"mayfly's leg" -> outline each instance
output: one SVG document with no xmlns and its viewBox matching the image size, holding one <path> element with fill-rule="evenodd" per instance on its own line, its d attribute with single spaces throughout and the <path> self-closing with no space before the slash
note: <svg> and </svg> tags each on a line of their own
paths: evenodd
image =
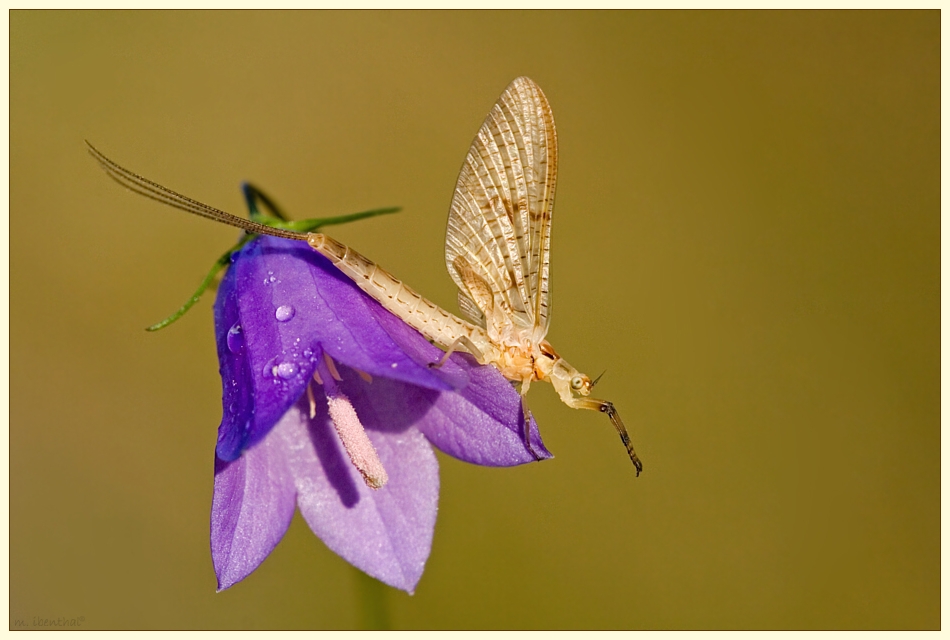
<svg viewBox="0 0 950 640">
<path fill-rule="evenodd" d="M 526 397 L 523 393 L 521 396 L 521 402 L 523 421 L 523 434 L 526 447 L 536 461 L 540 461 L 544 459 L 532 448 L 530 436 L 531 435 L 530 428 L 531 414 L 527 406 Z"/>
<path fill-rule="evenodd" d="M 642 470 L 643 466 L 635 451 L 626 429 L 617 411 L 612 403 L 607 401 L 590 398 L 574 398 L 571 404 L 574 408 L 600 411 L 607 414 L 617 431 L 627 451 L 630 458 L 636 469 L 637 477 Z"/>
<path fill-rule="evenodd" d="M 459 336 L 452 344 L 438 362 L 429 363 L 428 368 L 441 368 L 454 352 L 463 348 L 474 356 L 480 363 L 483 359 L 483 355 L 481 352 L 467 336 Z"/>
</svg>

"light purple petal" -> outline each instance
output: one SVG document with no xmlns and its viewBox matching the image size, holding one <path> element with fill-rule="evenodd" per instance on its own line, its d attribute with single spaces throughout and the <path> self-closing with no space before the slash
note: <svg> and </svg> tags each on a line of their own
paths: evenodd
<svg viewBox="0 0 950 640">
<path fill-rule="evenodd" d="M 225 462 L 216 458 L 211 523 L 211 549 L 219 590 L 227 589 L 254 571 L 280 541 L 291 522 L 295 505 L 295 492 L 293 478 L 285 461 L 287 445 L 278 428 L 270 436 L 235 461 Z"/>
<path fill-rule="evenodd" d="M 248 447 L 261 440 L 286 411 L 303 393 L 314 368 L 314 361 L 321 348 L 338 361 L 376 376 L 390 377 L 427 388 L 443 390 L 453 388 L 445 373 L 436 372 L 407 352 L 380 326 L 376 313 L 387 313 L 326 260 L 302 242 L 261 236 L 238 252 L 222 283 L 215 309 L 217 342 L 223 386 L 223 416 L 216 453 L 223 460 L 234 460 Z"/>
<path fill-rule="evenodd" d="M 295 418 L 282 421 L 278 428 L 287 430 L 288 440 L 298 443 L 288 454 L 288 463 L 296 479 L 298 507 L 314 533 L 333 551 L 361 570 L 387 584 L 412 593 L 421 576 L 430 551 L 437 512 L 439 485 L 438 464 L 431 447 L 421 433 L 405 425 L 391 424 L 383 430 L 373 430 L 375 420 L 370 416 L 359 415 L 389 476 L 389 482 L 379 490 L 369 489 L 349 460 L 328 418 L 324 397 L 318 394 L 316 418 L 309 420 L 306 400 L 297 404 L 287 414 Z"/>
</svg>

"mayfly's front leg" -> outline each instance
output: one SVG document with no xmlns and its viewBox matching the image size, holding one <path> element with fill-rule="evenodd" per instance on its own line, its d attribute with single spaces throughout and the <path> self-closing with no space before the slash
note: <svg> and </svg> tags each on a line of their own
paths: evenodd
<svg viewBox="0 0 950 640">
<path fill-rule="evenodd" d="M 617 411 L 611 402 L 587 397 L 573 398 L 570 404 L 574 408 L 600 411 L 607 414 L 617 431 L 627 451 L 629 456 L 635 467 L 638 477 L 642 470 L 643 466 L 635 451 L 626 429 Z"/>
</svg>

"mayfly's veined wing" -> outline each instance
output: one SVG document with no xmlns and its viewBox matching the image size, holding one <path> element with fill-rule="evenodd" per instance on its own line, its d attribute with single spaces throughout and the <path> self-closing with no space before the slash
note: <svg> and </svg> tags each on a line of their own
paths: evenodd
<svg viewBox="0 0 950 640">
<path fill-rule="evenodd" d="M 557 145 L 552 111 L 541 89 L 530 79 L 521 76 L 510 84 L 489 113 L 472 144 L 459 175 L 448 219 L 445 250 L 447 269 L 460 290 L 460 308 L 471 321 L 485 327 L 494 340 L 499 338 L 511 324 L 518 328 L 541 328 L 533 334 L 539 339 L 546 333 L 549 315 L 549 265 L 550 227 L 556 179 Z"/>
<path fill-rule="evenodd" d="M 550 248 L 551 226 L 557 175 L 557 140 L 552 109 L 538 87 L 533 85 L 541 99 L 536 104 L 538 118 L 543 125 L 532 132 L 537 138 L 535 146 L 543 156 L 538 161 L 540 166 L 537 173 L 542 179 L 537 185 L 538 190 L 534 201 L 529 210 L 529 234 L 530 242 L 529 265 L 529 288 L 533 293 L 532 299 L 535 310 L 535 327 L 539 328 L 538 339 L 547 334 L 550 318 Z"/>
<path fill-rule="evenodd" d="M 486 324 L 485 317 L 480 308 L 475 303 L 473 299 L 466 293 L 459 289 L 458 296 L 458 305 L 461 312 L 464 317 L 477 326 L 485 328 Z"/>
</svg>

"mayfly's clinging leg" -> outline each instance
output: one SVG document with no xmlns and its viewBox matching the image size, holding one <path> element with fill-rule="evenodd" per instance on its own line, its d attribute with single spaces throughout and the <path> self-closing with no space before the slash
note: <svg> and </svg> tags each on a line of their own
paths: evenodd
<svg viewBox="0 0 950 640">
<path fill-rule="evenodd" d="M 534 457 L 536 461 L 540 461 L 544 459 L 532 448 L 530 436 L 531 434 L 530 427 L 531 415 L 526 402 L 526 397 L 524 393 L 521 394 L 521 402 L 523 422 L 523 435 L 525 444 L 530 454 Z"/>
<path fill-rule="evenodd" d="M 470 353 L 481 363 L 484 357 L 482 353 L 467 336 L 460 336 L 449 347 L 445 353 L 438 362 L 429 363 L 428 368 L 441 368 L 454 352 L 463 348 Z"/>
<path fill-rule="evenodd" d="M 586 397 L 584 398 L 574 398 L 571 404 L 574 408 L 600 411 L 607 414 L 617 431 L 627 451 L 629 456 L 635 467 L 638 477 L 642 470 L 643 466 L 635 451 L 626 429 L 617 411 L 611 402 Z"/>
</svg>

